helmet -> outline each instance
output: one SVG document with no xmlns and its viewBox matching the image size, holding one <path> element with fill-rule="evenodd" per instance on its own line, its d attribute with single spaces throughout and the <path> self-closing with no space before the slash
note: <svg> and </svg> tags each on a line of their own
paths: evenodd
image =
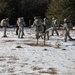
<svg viewBox="0 0 75 75">
<path fill-rule="evenodd" d="M 36 19 L 36 17 L 33 18 Z"/>
<path fill-rule="evenodd" d="M 52 20 L 56 19 L 54 18 L 53 16 Z"/>
<path fill-rule="evenodd" d="M 9 18 L 7 18 L 5 19 L 9 21 Z"/>
<path fill-rule="evenodd" d="M 65 22 L 68 20 L 65 18 L 64 21 Z"/>
<path fill-rule="evenodd" d="M 46 20 L 46 18 L 43 19 Z"/>
</svg>

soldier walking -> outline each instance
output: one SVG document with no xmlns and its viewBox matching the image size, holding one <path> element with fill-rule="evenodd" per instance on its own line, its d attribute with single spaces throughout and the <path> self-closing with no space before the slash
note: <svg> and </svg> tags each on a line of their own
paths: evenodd
<svg viewBox="0 0 75 75">
<path fill-rule="evenodd" d="M 59 35 L 59 34 L 57 30 L 57 26 L 56 28 L 57 24 L 57 18 L 56 20 L 53 16 L 51 24 L 52 28 L 52 32 L 51 36 L 55 35 L 54 34 L 54 30 L 56 33 L 58 37 Z"/>
<path fill-rule="evenodd" d="M 3 27 L 4 31 L 3 37 L 7 37 L 6 33 L 7 29 L 6 31 L 7 27 L 8 25 L 9 27 L 9 19 L 7 17 L 6 19 L 2 19 L 1 22 L 1 26 Z"/>
<path fill-rule="evenodd" d="M 49 31 L 46 31 L 48 25 L 48 21 L 45 17 L 44 19 L 44 23 L 43 21 L 44 29 L 44 31 L 47 35 L 47 40 L 49 40 Z"/>
<path fill-rule="evenodd" d="M 34 21 L 32 27 L 35 27 L 36 34 L 36 38 L 38 38 L 39 40 L 40 36 L 39 37 L 40 33 L 42 38 L 42 35 L 43 31 L 44 33 L 44 28 L 42 19 L 39 17 L 34 17 Z"/>
<path fill-rule="evenodd" d="M 64 41 L 67 42 L 67 38 L 68 36 L 69 40 L 73 40 L 70 35 L 70 31 L 72 26 L 72 23 L 67 21 L 66 17 L 64 20 L 64 23 L 65 35 Z"/>
<path fill-rule="evenodd" d="M 23 17 L 19 18 L 18 17 L 17 24 L 19 27 L 18 34 L 18 38 L 23 38 L 24 32 L 24 26 L 26 26 L 25 22 Z"/>
</svg>

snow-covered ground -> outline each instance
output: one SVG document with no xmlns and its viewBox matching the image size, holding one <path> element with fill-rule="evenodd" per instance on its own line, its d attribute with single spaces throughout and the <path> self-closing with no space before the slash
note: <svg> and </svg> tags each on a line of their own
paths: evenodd
<svg viewBox="0 0 75 75">
<path fill-rule="evenodd" d="M 35 38 L 35 32 L 32 30 L 28 28 L 25 28 L 24 31 L 25 34 L 23 39 L 19 39 L 17 35 L 15 35 L 15 28 L 10 28 L 9 30 L 8 28 L 7 35 L 9 37 L 5 38 L 2 37 L 3 33 L 3 29 L 0 29 L 0 75 L 75 75 L 75 41 L 71 41 L 65 42 L 63 41 L 64 37 L 62 35 L 63 31 L 59 31 L 60 35 L 61 36 L 50 36 L 49 40 L 46 40 L 46 46 L 43 45 L 43 39 L 40 38 L 39 40 L 39 44 L 37 47 L 36 42 L 37 40 Z M 74 39 L 75 37 L 75 31 L 71 31 L 71 35 Z"/>
</svg>

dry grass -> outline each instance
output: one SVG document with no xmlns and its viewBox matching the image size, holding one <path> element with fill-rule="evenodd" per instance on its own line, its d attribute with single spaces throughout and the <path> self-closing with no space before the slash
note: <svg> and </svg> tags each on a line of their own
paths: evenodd
<svg viewBox="0 0 75 75">
<path fill-rule="evenodd" d="M 21 41 L 25 43 L 26 42 L 35 42 L 34 39 L 28 39 Z"/>
<path fill-rule="evenodd" d="M 9 61 L 6 63 L 12 63 L 13 64 L 17 62 L 15 61 Z"/>
<path fill-rule="evenodd" d="M 57 71 L 55 68 L 48 68 L 48 70 Z"/>
<path fill-rule="evenodd" d="M 0 69 L 0 73 L 5 73 L 6 71 L 6 69 L 2 69 L 1 71 Z"/>
<path fill-rule="evenodd" d="M 39 73 L 43 73 L 50 74 L 57 74 L 57 72 L 53 71 L 39 71 Z"/>
<path fill-rule="evenodd" d="M 33 70 L 40 70 L 44 68 L 37 67 L 33 67 Z"/>
<path fill-rule="evenodd" d="M 4 65 L 2 65 L 0 64 L 0 67 L 6 67 L 5 63 Z"/>
<path fill-rule="evenodd" d="M 15 56 L 8 56 L 6 57 L 10 59 L 8 60 L 20 60 Z"/>
<path fill-rule="evenodd" d="M 73 61 L 74 62 L 75 64 L 75 61 Z"/>
<path fill-rule="evenodd" d="M 75 69 L 74 67 L 73 69 Z"/>
<path fill-rule="evenodd" d="M 10 74 L 13 75 L 18 75 L 16 74 Z"/>
<path fill-rule="evenodd" d="M 0 56 L 0 58 L 6 58 L 4 56 Z"/>
<path fill-rule="evenodd" d="M 0 58 L 0 61 L 6 61 L 6 59 L 4 58 Z"/>
<path fill-rule="evenodd" d="M 57 74 L 57 70 L 54 68 L 48 68 L 48 70 L 46 71 L 39 71 L 39 73 L 43 73 L 50 74 L 54 75 Z"/>
<path fill-rule="evenodd" d="M 45 47 L 43 46 L 52 47 L 50 45 L 46 44 L 45 45 L 40 43 L 41 44 L 36 45 L 38 44 L 33 43 L 30 43 L 26 45 L 34 46 L 38 46 Z"/>
<path fill-rule="evenodd" d="M 12 64 L 16 63 L 17 60 L 19 60 L 17 57 L 13 56 L 8 56 L 6 57 L 10 59 L 6 62 L 8 63 L 12 63 Z"/>
<path fill-rule="evenodd" d="M 28 65 L 28 63 L 25 63 L 20 66 L 23 67 L 26 65 Z"/>
<path fill-rule="evenodd" d="M 8 59 L 10 60 L 14 60 L 15 61 L 20 59 L 15 57 L 13 58 Z"/>
<path fill-rule="evenodd" d="M 3 42 L 14 42 L 14 40 L 6 40 Z"/>
<path fill-rule="evenodd" d="M 7 58 L 15 58 L 15 56 L 7 56 Z"/>
<path fill-rule="evenodd" d="M 14 68 L 9 68 L 8 71 L 10 73 L 14 73 Z"/>
</svg>

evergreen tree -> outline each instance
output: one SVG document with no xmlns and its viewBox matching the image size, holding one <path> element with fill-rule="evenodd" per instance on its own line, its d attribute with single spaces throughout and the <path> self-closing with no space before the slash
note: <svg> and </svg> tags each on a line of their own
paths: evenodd
<svg viewBox="0 0 75 75">
<path fill-rule="evenodd" d="M 20 9 L 19 11 L 20 3 L 21 0 L 7 0 L 7 5 L 5 13 L 6 13 L 6 18 L 7 16 L 10 20 L 10 24 L 16 24 L 17 17 L 19 16 L 20 12 L 19 13 Z"/>
<path fill-rule="evenodd" d="M 7 5 L 7 1 L 5 0 L 0 0 L 0 21 L 3 17 L 4 19 L 5 13 L 5 12 Z"/>
<path fill-rule="evenodd" d="M 52 19 L 50 18 L 55 17 L 61 20 L 65 18 L 65 17 L 70 18 L 72 18 L 74 16 L 75 10 L 75 1 L 73 0 L 52 0 L 52 1 L 47 10 L 46 14 L 45 14 L 47 18 Z"/>
<path fill-rule="evenodd" d="M 15 24 L 18 17 L 24 17 L 26 22 L 29 24 L 30 23 L 28 23 L 31 18 L 33 21 L 33 17 L 36 16 L 40 16 L 44 17 L 44 15 L 46 11 L 47 6 L 50 1 L 51 0 L 0 0 L 0 19 L 8 17 L 9 18 L 11 23 L 14 24 Z M 11 22 L 11 20 L 12 20 L 12 21 Z"/>
</svg>

